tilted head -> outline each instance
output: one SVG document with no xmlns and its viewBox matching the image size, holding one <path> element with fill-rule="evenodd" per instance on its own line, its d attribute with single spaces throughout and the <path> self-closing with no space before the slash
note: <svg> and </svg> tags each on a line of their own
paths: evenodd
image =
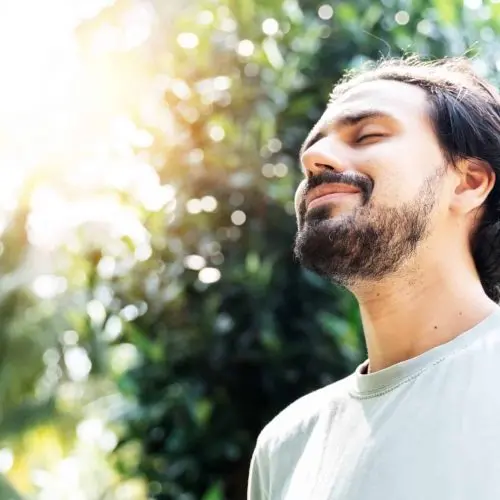
<svg viewBox="0 0 500 500">
<path fill-rule="evenodd" d="M 466 59 L 447 59 L 427 63 L 413 57 L 408 59 L 388 60 L 347 75 L 334 89 L 325 112 L 307 138 L 300 153 L 305 176 L 296 193 L 298 229 L 295 245 L 295 255 L 307 267 L 343 285 L 352 286 L 361 280 L 376 281 L 397 272 L 414 259 L 425 245 L 443 254 L 445 250 L 471 255 L 485 292 L 495 301 L 500 300 L 500 186 L 500 96 L 493 86 L 475 74 Z"/>
</svg>

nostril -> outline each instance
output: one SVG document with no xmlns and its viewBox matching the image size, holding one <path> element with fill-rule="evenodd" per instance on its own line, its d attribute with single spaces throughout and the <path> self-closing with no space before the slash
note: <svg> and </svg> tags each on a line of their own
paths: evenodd
<svg viewBox="0 0 500 500">
<path fill-rule="evenodd" d="M 335 168 L 331 165 L 323 163 L 315 163 L 315 167 L 322 169 L 335 170 Z"/>
</svg>

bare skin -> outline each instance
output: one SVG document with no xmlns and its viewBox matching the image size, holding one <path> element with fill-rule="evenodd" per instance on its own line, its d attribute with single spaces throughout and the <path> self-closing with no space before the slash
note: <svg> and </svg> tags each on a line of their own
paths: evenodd
<svg viewBox="0 0 500 500">
<path fill-rule="evenodd" d="M 369 372 L 374 372 L 419 355 L 432 348 L 449 341 L 474 326 L 489 315 L 497 306 L 485 295 L 473 268 L 465 267 L 459 271 L 451 264 L 431 262 L 426 269 L 412 274 L 413 283 L 409 286 L 408 278 L 394 279 L 387 283 L 380 283 L 370 291 L 362 289 L 355 293 L 359 303 L 368 352 L 369 362 Z"/>
<path fill-rule="evenodd" d="M 457 170 L 449 165 L 437 192 L 437 201 L 429 216 L 428 234 L 396 271 L 375 280 L 354 277 L 348 288 L 358 299 L 368 351 L 369 371 L 374 372 L 419 355 L 432 348 L 449 341 L 479 323 L 498 307 L 485 293 L 478 277 L 470 251 L 469 238 L 484 201 L 494 185 L 495 175 L 490 167 L 477 161 L 463 160 Z M 323 135 L 312 144 L 306 146 L 301 158 L 306 178 L 296 192 L 296 210 L 304 201 L 306 180 L 326 170 L 357 173 L 372 180 L 374 188 L 371 197 L 376 210 L 377 204 L 394 207 L 415 201 L 423 181 L 440 165 L 446 164 L 428 117 L 428 105 L 424 91 L 414 86 L 394 81 L 377 81 L 359 85 L 329 107 L 312 132 L 313 137 L 320 128 Z M 329 208 L 329 224 L 335 224 L 339 217 L 348 214 L 362 203 L 361 195 L 355 193 L 345 196 L 325 198 L 323 204 Z M 371 118 L 349 125 L 339 125 L 339 118 L 347 113 L 374 109 L 388 115 Z"/>
</svg>

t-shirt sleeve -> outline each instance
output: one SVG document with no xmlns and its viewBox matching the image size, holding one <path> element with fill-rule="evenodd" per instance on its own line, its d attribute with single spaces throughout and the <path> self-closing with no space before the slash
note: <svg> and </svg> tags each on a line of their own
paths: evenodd
<svg viewBox="0 0 500 500">
<path fill-rule="evenodd" d="M 259 438 L 251 459 L 248 482 L 247 496 L 247 500 L 269 500 L 269 463 L 266 450 L 264 445 Z"/>
</svg>

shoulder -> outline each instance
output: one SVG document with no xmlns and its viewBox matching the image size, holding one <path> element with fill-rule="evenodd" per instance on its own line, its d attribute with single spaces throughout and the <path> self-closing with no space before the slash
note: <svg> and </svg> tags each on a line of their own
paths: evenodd
<svg viewBox="0 0 500 500">
<path fill-rule="evenodd" d="M 345 405 L 348 398 L 348 388 L 352 375 L 304 396 L 289 405 L 271 420 L 259 434 L 250 467 L 248 496 L 248 500 L 268 500 L 276 497 L 281 497 L 281 493 L 276 493 L 271 489 L 287 483 L 291 471 L 296 463 L 320 419 L 336 413 L 339 405 Z"/>
<path fill-rule="evenodd" d="M 335 413 L 336 406 L 344 404 L 348 396 L 348 386 L 351 380 L 352 375 L 310 393 L 300 398 L 289 405 L 271 420 L 264 428 L 261 432 L 258 438 L 258 446 L 266 448 L 269 452 L 279 447 L 288 441 L 299 439 L 308 435 L 314 427 L 320 417 L 325 414 Z"/>
</svg>

